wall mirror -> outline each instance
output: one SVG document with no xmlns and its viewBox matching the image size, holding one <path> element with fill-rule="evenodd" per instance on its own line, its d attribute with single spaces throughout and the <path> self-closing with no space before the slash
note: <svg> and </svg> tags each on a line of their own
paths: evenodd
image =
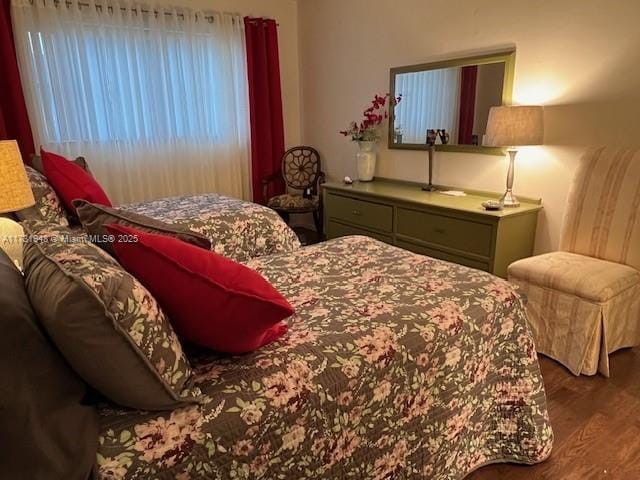
<svg viewBox="0 0 640 480">
<path fill-rule="evenodd" d="M 390 70 L 390 91 L 394 97 L 402 95 L 402 101 L 391 110 L 389 134 L 389 148 L 398 149 L 426 150 L 435 141 L 436 150 L 468 152 L 503 155 L 504 149 L 482 146 L 490 107 L 511 103 L 515 60 L 515 49 L 495 53 L 395 68 Z"/>
</svg>

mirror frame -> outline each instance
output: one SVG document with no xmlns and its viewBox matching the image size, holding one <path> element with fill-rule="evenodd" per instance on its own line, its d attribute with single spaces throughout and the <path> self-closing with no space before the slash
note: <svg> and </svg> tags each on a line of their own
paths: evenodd
<svg viewBox="0 0 640 480">
<path fill-rule="evenodd" d="M 504 62 L 505 66 L 502 97 L 502 105 L 510 105 L 512 100 L 515 66 L 515 47 L 493 53 L 473 56 L 456 58 L 434 62 L 390 68 L 390 92 L 392 96 L 396 97 L 395 86 L 395 79 L 396 75 L 437 69 Z M 505 148 L 499 147 L 487 147 L 479 145 L 448 145 L 436 144 L 435 147 L 437 151 L 487 154 L 492 155 L 505 155 Z M 394 139 L 395 109 L 392 105 L 390 112 L 388 138 L 388 148 L 402 150 L 427 150 L 428 146 L 424 144 L 395 144 Z"/>
</svg>

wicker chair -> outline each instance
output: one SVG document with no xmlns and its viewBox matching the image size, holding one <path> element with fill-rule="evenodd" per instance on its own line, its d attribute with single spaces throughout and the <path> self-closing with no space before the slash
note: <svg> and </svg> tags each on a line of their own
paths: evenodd
<svg viewBox="0 0 640 480">
<path fill-rule="evenodd" d="M 274 196 L 268 199 L 267 206 L 278 212 L 287 223 L 291 214 L 312 213 L 316 229 L 319 235 L 323 234 L 322 200 L 319 190 L 320 185 L 325 182 L 325 175 L 321 170 L 321 161 L 319 153 L 314 148 L 307 146 L 296 146 L 286 151 L 283 156 L 281 171 L 277 174 L 263 179 L 263 198 L 268 198 L 268 188 L 281 174 L 288 189 L 287 193 Z"/>
<path fill-rule="evenodd" d="M 520 260 L 510 265 L 508 270 L 509 280 L 520 286 L 528 298 L 527 312 L 538 352 L 555 359 L 564 365 L 575 375 L 592 375 L 598 372 L 609 377 L 609 354 L 621 348 L 640 346 L 640 151 L 605 148 L 590 149 L 583 158 L 577 172 L 568 201 L 561 238 L 560 251 Z"/>
</svg>

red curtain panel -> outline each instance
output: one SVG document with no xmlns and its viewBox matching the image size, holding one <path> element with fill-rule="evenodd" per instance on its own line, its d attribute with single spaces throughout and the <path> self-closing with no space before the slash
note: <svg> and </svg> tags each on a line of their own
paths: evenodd
<svg viewBox="0 0 640 480">
<path fill-rule="evenodd" d="M 10 0 L 1 0 L 0 17 L 0 139 L 15 139 L 18 143 L 24 160 L 28 163 L 32 154 L 35 152 L 32 132 L 25 103 L 15 51 L 10 14 Z"/>
<path fill-rule="evenodd" d="M 476 90 L 477 72 L 477 66 L 468 66 L 462 67 L 461 78 L 461 92 L 460 103 L 458 144 L 472 144 L 473 128 L 474 123 Z"/>
<path fill-rule="evenodd" d="M 263 197 L 262 180 L 274 174 L 277 178 L 271 185 L 268 196 L 285 193 L 285 184 L 280 174 L 281 166 L 281 158 L 284 152 L 284 128 L 278 47 L 277 26 L 275 20 L 245 17 L 245 25 L 248 73 L 251 133 L 252 181 L 254 202 L 265 203 L 268 199 Z"/>
</svg>

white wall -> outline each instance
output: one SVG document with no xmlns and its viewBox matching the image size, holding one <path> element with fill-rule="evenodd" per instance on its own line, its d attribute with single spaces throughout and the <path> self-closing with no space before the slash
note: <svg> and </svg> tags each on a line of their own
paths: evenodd
<svg viewBox="0 0 640 480">
<path fill-rule="evenodd" d="M 604 144 L 640 147 L 640 0 L 298 0 L 302 94 L 303 142 L 317 146 L 323 155 L 327 172 L 332 179 L 355 174 L 355 146 L 337 133 L 360 114 L 374 93 L 389 90 L 389 67 L 420 63 L 514 45 L 517 49 L 514 102 L 524 104 L 546 104 L 546 146 L 520 149 L 516 174 L 516 194 L 542 197 L 545 207 L 539 222 L 536 252 L 556 249 L 568 186 L 579 156 L 588 144 Z M 495 191 L 503 191 L 507 164 L 502 157 L 438 152 L 434 172 L 436 183 Z M 416 181 L 426 180 L 426 152 L 387 150 L 385 141 L 381 144 L 377 175 Z"/>
</svg>

